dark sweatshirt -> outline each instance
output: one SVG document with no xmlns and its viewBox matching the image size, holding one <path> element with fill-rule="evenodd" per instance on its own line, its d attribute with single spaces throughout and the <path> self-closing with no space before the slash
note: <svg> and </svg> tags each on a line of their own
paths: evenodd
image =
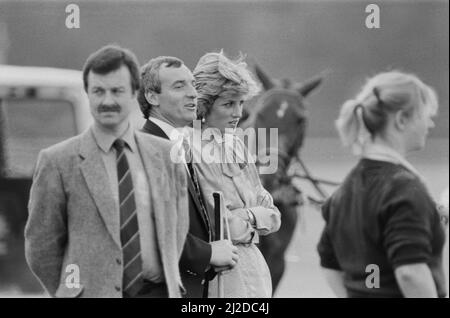
<svg viewBox="0 0 450 318">
<path fill-rule="evenodd" d="M 346 178 L 338 190 L 327 200 L 322 209 L 322 213 L 326 223 L 318 247 L 322 267 L 343 271 L 345 275 L 345 285 L 350 297 L 403 297 L 395 278 L 394 271 L 399 266 L 417 263 L 426 263 L 430 269 L 440 298 L 445 297 L 447 292 L 442 258 L 445 241 L 445 231 L 436 207 L 435 203 L 418 177 L 401 165 L 367 159 L 362 159 Z M 379 271 L 379 286 L 373 286 L 374 266 L 369 264 L 374 264 Z"/>
</svg>

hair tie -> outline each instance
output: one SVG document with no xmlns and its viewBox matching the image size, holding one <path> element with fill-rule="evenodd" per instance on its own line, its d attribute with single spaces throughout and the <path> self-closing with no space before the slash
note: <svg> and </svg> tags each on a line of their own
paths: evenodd
<svg viewBox="0 0 450 318">
<path fill-rule="evenodd" d="M 365 111 L 365 107 L 360 103 L 357 104 L 354 111 L 357 116 L 359 116 L 357 112 L 359 108 L 360 110 L 361 108 L 361 112 L 360 119 L 362 122 L 362 123 L 367 130 L 369 128 L 367 128 L 368 126 L 366 122 L 366 119 L 364 115 Z"/>
<path fill-rule="evenodd" d="M 364 106 L 360 103 L 359 103 L 355 106 L 354 111 L 356 114 L 359 108 L 360 110 L 361 108 L 361 114 L 363 114 L 364 110 Z"/>
<path fill-rule="evenodd" d="M 383 102 L 380 97 L 380 92 L 378 88 L 376 87 L 373 88 L 373 93 L 377 100 L 379 104 L 383 104 Z"/>
</svg>

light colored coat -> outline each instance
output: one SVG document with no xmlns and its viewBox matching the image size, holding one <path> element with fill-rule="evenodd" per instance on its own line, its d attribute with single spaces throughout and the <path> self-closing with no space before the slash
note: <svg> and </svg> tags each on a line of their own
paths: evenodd
<svg viewBox="0 0 450 318">
<path fill-rule="evenodd" d="M 33 179 L 29 205 L 29 217 L 25 231 L 26 258 L 29 265 L 48 293 L 54 297 L 122 297 L 122 285 L 123 265 L 120 239 L 119 218 L 114 216 L 114 204 L 106 169 L 90 128 L 84 133 L 41 151 Z M 169 297 L 180 297 L 181 282 L 178 264 L 189 226 L 185 167 L 181 164 L 173 164 L 169 155 L 172 144 L 168 141 L 135 131 L 136 141 L 149 182 L 151 207 L 154 214 L 157 241 L 163 267 L 165 281 L 168 287 Z M 77 267 L 79 270 L 79 286 L 70 283 L 76 282 Z"/>
</svg>

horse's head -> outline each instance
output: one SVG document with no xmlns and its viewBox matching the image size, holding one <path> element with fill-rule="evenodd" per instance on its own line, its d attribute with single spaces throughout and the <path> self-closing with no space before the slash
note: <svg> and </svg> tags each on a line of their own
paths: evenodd
<svg viewBox="0 0 450 318">
<path fill-rule="evenodd" d="M 270 139 L 270 128 L 277 129 L 278 135 L 278 144 L 277 149 L 279 157 L 279 168 L 284 172 L 288 165 L 291 158 L 296 155 L 302 145 L 305 134 L 307 122 L 307 112 L 305 106 L 304 99 L 315 89 L 322 83 L 323 75 L 316 76 L 302 83 L 295 83 L 288 79 L 284 79 L 280 81 L 271 79 L 259 66 L 255 65 L 255 72 L 264 89 L 263 93 L 258 96 L 249 103 L 245 120 L 241 125 L 242 128 L 252 127 L 256 129 L 257 145 L 258 150 L 266 149 L 265 155 L 268 155 L 269 147 L 274 147 L 267 144 Z M 261 135 L 261 131 L 265 131 L 265 141 Z M 265 130 L 258 131 L 258 128 L 265 128 Z"/>
<path fill-rule="evenodd" d="M 317 76 L 302 83 L 296 83 L 286 78 L 280 81 L 271 79 L 260 67 L 255 66 L 256 74 L 264 89 L 263 93 L 249 101 L 244 108 L 248 115 L 242 119 L 241 128 L 255 128 L 257 158 L 260 165 L 265 166 L 261 156 L 277 157 L 278 165 L 274 174 L 260 174 L 261 180 L 264 186 L 271 194 L 282 216 L 281 228 L 277 232 L 261 238 L 259 247 L 268 263 L 272 278 L 272 284 L 275 289 L 284 270 L 284 254 L 292 238 L 298 219 L 298 211 L 297 207 L 303 205 L 303 197 L 300 193 L 300 189 L 293 184 L 288 169 L 292 158 L 297 156 L 298 152 L 302 145 L 305 135 L 308 118 L 304 99 L 321 84 L 323 76 Z M 278 134 L 276 150 L 274 143 L 270 142 L 270 128 L 276 129 Z"/>
</svg>

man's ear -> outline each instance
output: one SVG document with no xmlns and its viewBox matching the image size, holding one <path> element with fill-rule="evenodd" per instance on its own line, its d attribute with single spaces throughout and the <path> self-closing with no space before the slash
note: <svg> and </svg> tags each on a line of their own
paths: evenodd
<svg viewBox="0 0 450 318">
<path fill-rule="evenodd" d="M 407 126 L 408 122 L 410 121 L 410 119 L 404 111 L 400 110 L 395 114 L 394 121 L 395 127 L 400 131 L 404 131 Z"/>
<path fill-rule="evenodd" d="M 158 94 L 157 94 L 153 91 L 149 91 L 145 93 L 145 97 L 148 103 L 154 106 L 159 106 L 159 98 Z"/>
</svg>

